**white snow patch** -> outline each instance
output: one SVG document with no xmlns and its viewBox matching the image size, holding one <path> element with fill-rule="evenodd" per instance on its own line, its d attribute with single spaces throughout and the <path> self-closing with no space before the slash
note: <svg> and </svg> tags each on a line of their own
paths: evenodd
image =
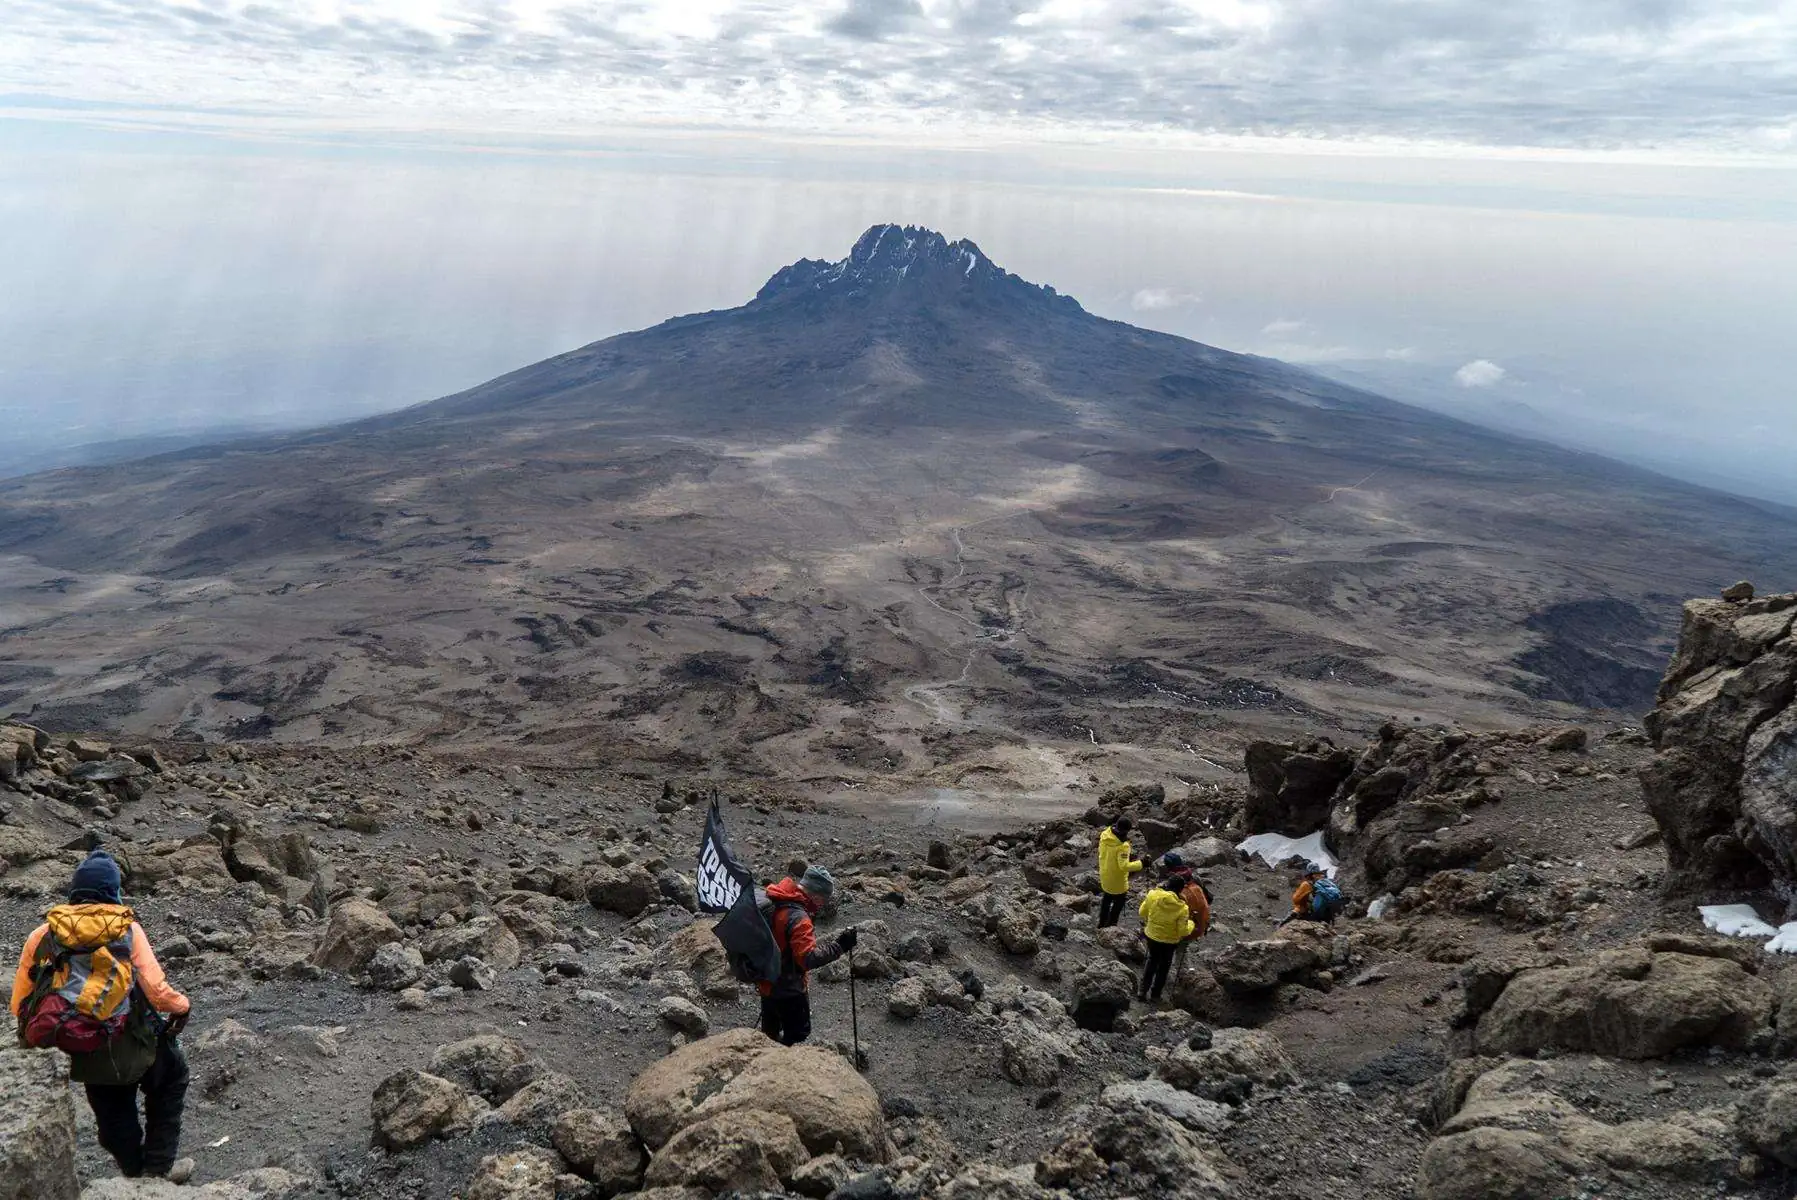
<svg viewBox="0 0 1797 1200">
<path fill-rule="evenodd" d="M 1374 899 L 1369 905 L 1367 912 L 1367 918 L 1375 920 L 1381 919 L 1395 906 L 1396 898 L 1392 893 L 1385 893 Z"/>
<path fill-rule="evenodd" d="M 1323 846 L 1323 833 L 1319 831 L 1296 840 L 1273 832 L 1251 836 L 1237 845 L 1240 852 L 1261 858 L 1270 867 L 1277 868 L 1294 858 L 1299 858 L 1324 871 L 1333 879 L 1338 867 L 1337 859 Z"/>
<path fill-rule="evenodd" d="M 1750 904 L 1699 906 L 1698 910 L 1706 927 L 1724 936 L 1739 937 L 1772 937 L 1782 932 L 1762 920 Z M 1789 931 L 1794 926 L 1785 926 Z"/>
</svg>

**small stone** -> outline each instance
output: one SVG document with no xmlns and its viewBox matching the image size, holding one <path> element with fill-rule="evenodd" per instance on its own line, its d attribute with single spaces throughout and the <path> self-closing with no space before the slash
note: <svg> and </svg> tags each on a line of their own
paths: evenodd
<svg viewBox="0 0 1797 1200">
<path fill-rule="evenodd" d="M 490 991 L 497 984 L 497 971 L 477 957 L 467 956 L 456 961 L 450 968 L 448 974 L 449 980 L 455 987 L 471 991 Z"/>
<path fill-rule="evenodd" d="M 1754 599 L 1756 591 L 1755 587 L 1750 581 L 1739 581 L 1721 590 L 1721 598 L 1725 601 L 1733 603 L 1743 603 Z"/>
<path fill-rule="evenodd" d="M 693 1002 L 678 996 L 667 996 L 657 1004 L 657 1016 L 664 1023 L 693 1037 L 705 1037 L 709 1031 L 709 1018 L 705 1011 Z"/>
</svg>

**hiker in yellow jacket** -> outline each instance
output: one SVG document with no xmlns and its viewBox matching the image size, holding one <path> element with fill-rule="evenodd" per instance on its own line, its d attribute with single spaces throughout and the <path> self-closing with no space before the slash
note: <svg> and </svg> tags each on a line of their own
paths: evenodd
<svg viewBox="0 0 1797 1200">
<path fill-rule="evenodd" d="M 1133 825 L 1129 817 L 1119 817 L 1100 833 L 1098 845 L 1098 868 L 1102 895 L 1098 919 L 1098 929 L 1108 928 L 1117 925 L 1124 908 L 1131 874 L 1143 870 L 1143 862 L 1131 859 L 1131 846 L 1127 839 Z"/>
<path fill-rule="evenodd" d="M 1180 881 L 1176 872 L 1169 871 L 1164 879 L 1147 893 L 1138 910 L 1148 943 L 1148 961 L 1138 993 L 1138 999 L 1151 1002 L 1160 1000 L 1176 952 L 1182 942 L 1194 934 L 1197 928 L 1186 900 L 1178 891 Z"/>
</svg>

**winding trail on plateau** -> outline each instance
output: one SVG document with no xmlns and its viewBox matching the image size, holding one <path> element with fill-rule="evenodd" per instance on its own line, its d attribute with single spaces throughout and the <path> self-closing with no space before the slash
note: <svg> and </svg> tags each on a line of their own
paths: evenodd
<svg viewBox="0 0 1797 1200">
<path fill-rule="evenodd" d="M 985 643 L 996 641 L 1006 645 L 1023 632 L 1029 586 L 1026 580 L 1015 607 L 1019 620 L 1001 629 L 990 629 L 977 620 L 944 606 L 930 592 L 951 586 L 966 577 L 968 548 L 963 538 L 963 531 L 974 526 L 955 526 L 951 531 L 955 549 L 955 574 L 940 583 L 921 585 L 915 588 L 920 597 L 937 610 L 969 626 L 975 631 L 957 676 L 932 682 L 908 685 L 902 692 L 904 698 L 923 707 L 937 723 L 965 723 L 965 716 L 943 698 L 942 692 L 965 685 Z M 973 524 L 983 524 L 1004 518 L 993 517 Z"/>
</svg>

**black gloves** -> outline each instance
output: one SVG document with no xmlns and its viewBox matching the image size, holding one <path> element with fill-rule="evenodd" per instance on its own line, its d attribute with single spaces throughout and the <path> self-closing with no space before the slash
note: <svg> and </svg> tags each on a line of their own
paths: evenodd
<svg viewBox="0 0 1797 1200">
<path fill-rule="evenodd" d="M 837 935 L 837 942 L 839 946 L 845 953 L 854 950 L 858 940 L 858 932 L 856 928 L 851 926 Z"/>
<path fill-rule="evenodd" d="M 170 1037 L 176 1037 L 184 1030 L 188 1022 L 190 1013 L 185 1012 L 169 1016 L 166 1020 L 164 1028 L 164 1035 Z"/>
</svg>

